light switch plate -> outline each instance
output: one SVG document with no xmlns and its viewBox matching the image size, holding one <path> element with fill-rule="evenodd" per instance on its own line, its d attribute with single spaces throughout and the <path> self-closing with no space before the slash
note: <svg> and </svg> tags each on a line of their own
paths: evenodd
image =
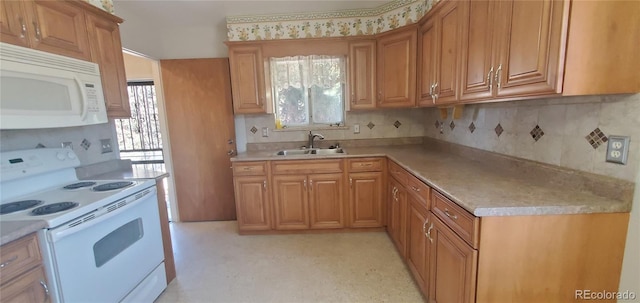
<svg viewBox="0 0 640 303">
<path fill-rule="evenodd" d="M 262 137 L 267 137 L 269 136 L 268 132 L 269 134 L 269 129 L 267 127 L 263 127 L 262 130 Z"/>
<path fill-rule="evenodd" d="M 359 124 L 355 124 L 354 127 L 354 134 L 359 134 L 360 132 L 360 126 Z"/>
<path fill-rule="evenodd" d="M 606 160 L 608 162 L 616 163 L 621 164 L 626 164 L 628 156 L 628 152 L 630 140 L 629 136 L 608 136 L 608 142 Z"/>
</svg>

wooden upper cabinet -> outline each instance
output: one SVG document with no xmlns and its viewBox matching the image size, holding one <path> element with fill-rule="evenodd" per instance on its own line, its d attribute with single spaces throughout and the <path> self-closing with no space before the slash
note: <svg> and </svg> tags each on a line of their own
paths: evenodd
<svg viewBox="0 0 640 303">
<path fill-rule="evenodd" d="M 499 46 L 496 50 L 498 59 L 495 65 L 496 97 L 539 95 L 548 95 L 562 92 L 562 86 L 564 62 L 564 56 L 566 45 L 566 32 L 568 24 L 568 15 L 569 1 L 553 1 L 549 0 L 529 1 L 498 1 L 496 10 L 498 23 L 493 26 L 496 31 Z"/>
<path fill-rule="evenodd" d="M 344 198 L 343 191 L 343 174 L 337 173 L 335 174 L 313 174 L 308 176 L 310 224 L 310 228 L 315 229 L 340 228 L 344 228 L 344 208 L 342 202 Z"/>
<path fill-rule="evenodd" d="M 91 57 L 86 25 L 84 9 L 73 3 L 62 1 L 38 1 L 27 0 L 23 1 L 2 1 L 0 5 L 2 9 L 0 13 L 1 41 L 12 44 L 88 61 Z"/>
<path fill-rule="evenodd" d="M 494 1 L 468 1 L 463 4 L 462 39 L 461 53 L 460 100 L 478 100 L 491 98 L 493 94 L 493 79 L 494 77 L 493 56 L 495 48 L 493 39 L 494 33 L 494 24 L 500 24 L 494 20 L 496 15 L 494 8 L 497 6 Z"/>
<path fill-rule="evenodd" d="M 242 114 L 267 113 L 266 99 L 264 65 L 261 46 L 252 45 L 250 46 L 229 46 L 229 54 L 234 114 Z"/>
<path fill-rule="evenodd" d="M 24 10 L 22 1 L 0 1 L 0 41 L 25 47 L 29 46 L 27 22 L 27 18 Z"/>
<path fill-rule="evenodd" d="M 433 87 L 436 82 L 436 59 L 437 35 L 435 27 L 436 22 L 435 18 L 429 18 L 425 23 L 420 26 L 418 32 L 417 83 L 417 102 L 419 106 L 429 106 L 435 104 L 435 96 L 433 92 Z"/>
<path fill-rule="evenodd" d="M 89 34 L 92 60 L 100 66 L 100 72 L 108 116 L 114 118 L 129 118 L 131 114 L 127 89 L 127 83 L 118 22 L 91 14 L 87 14 L 87 27 Z"/>
<path fill-rule="evenodd" d="M 410 107 L 415 106 L 416 88 L 416 67 L 417 35 L 416 27 L 412 26 L 386 33 L 380 36 L 377 41 L 377 107 Z"/>
<path fill-rule="evenodd" d="M 454 102 L 458 100 L 459 62 L 461 45 L 462 13 L 462 1 L 447 1 L 439 9 L 436 20 L 437 39 L 436 44 L 436 70 L 434 90 L 436 104 Z"/>
<path fill-rule="evenodd" d="M 349 43 L 349 59 L 350 109 L 368 109 L 375 108 L 376 104 L 376 40 L 362 40 L 360 41 L 353 41 Z"/>
</svg>

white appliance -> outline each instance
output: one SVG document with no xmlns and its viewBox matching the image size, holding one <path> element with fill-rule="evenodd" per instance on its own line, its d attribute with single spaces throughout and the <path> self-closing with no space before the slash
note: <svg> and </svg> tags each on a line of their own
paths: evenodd
<svg viewBox="0 0 640 303">
<path fill-rule="evenodd" d="M 94 63 L 40 51 L 0 42 L 0 129 L 18 129 L 68 127 L 104 123 L 108 122 L 102 85 L 98 65 Z"/>
<path fill-rule="evenodd" d="M 13 151 L 0 153 L 1 170 L 0 175 L 0 221 L 14 221 L 45 220 L 48 226 L 37 233 L 45 267 L 52 302 L 153 302 L 166 287 L 164 256 L 160 227 L 155 180 L 78 180 L 74 168 L 80 164 L 74 152 L 69 149 L 44 149 Z"/>
</svg>

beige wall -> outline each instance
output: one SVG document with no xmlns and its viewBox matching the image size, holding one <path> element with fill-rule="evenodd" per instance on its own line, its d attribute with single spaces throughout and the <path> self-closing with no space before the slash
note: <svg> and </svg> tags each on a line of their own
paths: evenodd
<svg viewBox="0 0 640 303">
<path fill-rule="evenodd" d="M 154 76 L 152 66 L 152 61 L 146 58 L 130 54 L 124 52 L 124 57 L 125 69 L 126 77 L 128 81 L 142 80 L 153 80 Z"/>
</svg>

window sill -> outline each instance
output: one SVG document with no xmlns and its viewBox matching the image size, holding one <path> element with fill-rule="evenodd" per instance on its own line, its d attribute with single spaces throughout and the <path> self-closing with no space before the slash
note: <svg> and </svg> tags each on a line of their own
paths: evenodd
<svg viewBox="0 0 640 303">
<path fill-rule="evenodd" d="M 276 132 L 287 132 L 306 131 L 327 130 L 347 130 L 351 128 L 348 126 L 296 126 L 294 127 L 288 127 L 280 129 L 274 129 L 271 131 Z"/>
</svg>

